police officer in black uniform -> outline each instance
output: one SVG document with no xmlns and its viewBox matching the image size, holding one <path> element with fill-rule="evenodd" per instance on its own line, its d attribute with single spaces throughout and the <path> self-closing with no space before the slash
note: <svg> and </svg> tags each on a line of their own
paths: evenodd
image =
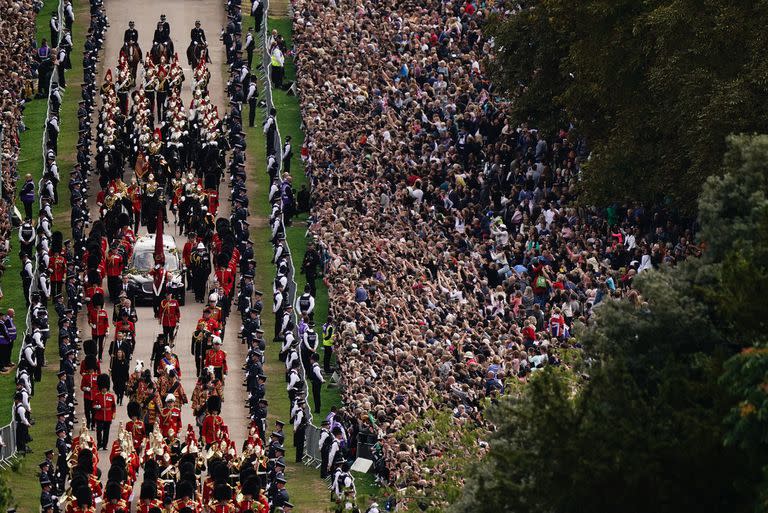
<svg viewBox="0 0 768 513">
<path fill-rule="evenodd" d="M 135 23 L 132 19 L 129 23 L 129 28 L 125 30 L 124 35 L 124 43 L 137 43 L 139 38 L 138 32 L 135 28 Z"/>
<path fill-rule="evenodd" d="M 201 28 L 201 24 L 200 20 L 196 20 L 194 28 L 192 28 L 190 34 L 190 38 L 192 43 L 203 44 L 207 44 L 207 42 L 204 30 Z"/>
</svg>

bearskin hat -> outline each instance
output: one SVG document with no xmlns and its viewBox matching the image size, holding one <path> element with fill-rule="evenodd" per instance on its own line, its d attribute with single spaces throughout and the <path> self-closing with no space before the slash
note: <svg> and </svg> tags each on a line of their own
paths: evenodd
<svg viewBox="0 0 768 513">
<path fill-rule="evenodd" d="M 232 496 L 232 492 L 231 487 L 227 484 L 220 484 L 215 487 L 214 492 L 214 498 L 218 501 L 226 501 L 230 500 Z"/>
<path fill-rule="evenodd" d="M 157 485 L 153 482 L 148 482 L 145 475 L 145 481 L 142 483 L 140 491 L 140 500 L 147 499 L 151 500 L 156 498 L 157 492 Z"/>
<path fill-rule="evenodd" d="M 93 454 L 90 449 L 82 449 L 79 453 L 77 459 L 77 466 L 83 471 L 87 474 L 91 473 L 93 470 Z"/>
<path fill-rule="evenodd" d="M 91 300 L 94 306 L 100 308 L 104 306 L 104 294 L 100 292 L 96 292 L 92 297 L 92 300 Z M 99 280 L 97 280 L 93 283 L 98 283 Z"/>
<path fill-rule="evenodd" d="M 114 481 L 120 483 L 125 479 L 125 471 L 121 466 L 117 465 L 113 463 L 109 470 L 107 475 L 108 481 Z"/>
<path fill-rule="evenodd" d="M 131 225 L 130 224 L 130 220 L 128 215 L 124 212 L 118 216 L 118 226 L 122 227 Z"/>
<path fill-rule="evenodd" d="M 121 498 L 121 486 L 119 481 L 110 480 L 107 484 L 105 490 L 105 495 L 107 500 L 117 500 Z"/>
<path fill-rule="evenodd" d="M 90 489 L 86 486 L 80 486 L 74 490 L 74 495 L 79 506 L 82 507 L 87 507 L 92 505 L 92 495 Z"/>
<path fill-rule="evenodd" d="M 158 464 L 154 459 L 150 459 L 146 461 L 144 468 L 144 477 L 145 481 L 153 481 L 157 479 L 158 475 Z"/>
<path fill-rule="evenodd" d="M 85 349 L 86 354 L 84 358 L 84 365 L 85 369 L 94 371 L 99 369 L 98 361 L 94 353 L 88 352 L 93 348 L 89 348 Z M 93 343 L 92 339 L 90 342 Z"/>
<path fill-rule="evenodd" d="M 176 498 L 188 497 L 192 497 L 194 493 L 194 489 L 193 484 L 189 481 L 184 480 L 180 481 L 176 489 Z"/>
<path fill-rule="evenodd" d="M 255 497 L 259 495 L 259 482 L 256 476 L 252 475 L 243 481 L 242 486 L 242 493 L 246 495 L 250 495 Z"/>
<path fill-rule="evenodd" d="M 60 231 L 56 231 L 52 233 L 51 250 L 52 253 L 60 253 L 63 249 L 63 236 Z"/>
<path fill-rule="evenodd" d="M 111 463 L 112 467 L 116 467 L 120 469 L 125 473 L 127 468 L 126 461 L 124 457 L 118 453 L 113 458 L 112 456 Z"/>
<path fill-rule="evenodd" d="M 96 245 L 89 245 L 88 249 L 89 253 L 87 261 L 87 266 L 90 271 L 89 274 L 89 280 L 93 270 L 97 269 L 101 261 L 101 247 Z M 93 282 L 92 278 L 90 281 Z"/>
<path fill-rule="evenodd" d="M 134 401 L 130 401 L 127 406 L 127 411 L 129 418 L 133 419 L 134 418 L 140 418 L 142 413 L 140 404 Z"/>
<path fill-rule="evenodd" d="M 229 475 L 229 471 L 226 463 L 222 459 L 217 457 L 218 458 L 212 458 L 208 463 L 208 474 L 212 477 L 214 481 L 218 483 L 227 481 Z"/>
<path fill-rule="evenodd" d="M 222 252 L 216 255 L 216 262 L 217 266 L 222 267 L 226 267 L 229 263 L 229 262 L 231 255 L 229 257 L 225 252 L 224 254 L 223 249 L 222 247 Z"/>
<path fill-rule="evenodd" d="M 207 412 L 215 412 L 219 413 L 221 410 L 221 398 L 218 396 L 210 396 L 207 400 Z"/>
<path fill-rule="evenodd" d="M 109 389 L 110 385 L 110 378 L 108 374 L 103 373 L 98 376 L 97 381 L 97 385 L 99 389 L 100 390 L 105 389 Z"/>
</svg>

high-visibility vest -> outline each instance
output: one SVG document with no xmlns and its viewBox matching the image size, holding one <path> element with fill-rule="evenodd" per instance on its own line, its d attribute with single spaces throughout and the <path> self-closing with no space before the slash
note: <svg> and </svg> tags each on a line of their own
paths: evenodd
<svg viewBox="0 0 768 513">
<path fill-rule="evenodd" d="M 271 56 L 271 66 L 275 67 L 279 67 L 283 66 L 281 64 L 274 53 Z"/>
<path fill-rule="evenodd" d="M 332 325 L 323 325 L 323 346 L 333 346 L 333 342 L 335 333 L 335 331 Z"/>
</svg>

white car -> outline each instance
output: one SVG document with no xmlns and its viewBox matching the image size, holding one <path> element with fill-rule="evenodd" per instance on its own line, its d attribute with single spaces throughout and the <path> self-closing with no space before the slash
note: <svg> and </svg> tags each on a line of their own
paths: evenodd
<svg viewBox="0 0 768 513">
<path fill-rule="evenodd" d="M 127 270 L 129 281 L 134 291 L 135 305 L 147 300 L 151 303 L 154 294 L 153 289 L 153 277 L 149 274 L 154 266 L 155 234 L 140 236 L 135 243 L 131 260 Z M 174 298 L 178 300 L 181 305 L 185 305 L 185 287 L 183 263 L 172 235 L 163 234 L 163 244 L 165 256 L 165 270 L 171 274 L 171 281 L 165 284 L 172 292 Z"/>
</svg>

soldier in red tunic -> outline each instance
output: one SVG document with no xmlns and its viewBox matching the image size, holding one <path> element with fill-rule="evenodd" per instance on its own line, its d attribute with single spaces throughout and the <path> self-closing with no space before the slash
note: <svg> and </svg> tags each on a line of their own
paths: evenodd
<svg viewBox="0 0 768 513">
<path fill-rule="evenodd" d="M 109 433 L 112 421 L 116 412 L 116 397 L 109 391 L 110 377 L 106 374 L 101 374 L 97 379 L 99 390 L 93 397 L 94 419 L 96 423 L 97 439 L 97 447 L 106 451 L 109 438 Z"/>
<path fill-rule="evenodd" d="M 97 353 L 99 361 L 102 360 L 104 341 L 109 331 L 110 318 L 107 312 L 103 307 L 103 296 L 99 305 L 98 298 L 94 298 L 94 304 L 95 311 L 93 320 L 91 324 L 92 339 L 97 343 L 98 353 Z"/>
<path fill-rule="evenodd" d="M 97 380 L 99 375 L 99 371 L 92 364 L 87 367 L 82 375 L 80 388 L 83 393 L 84 405 L 84 412 L 86 420 L 86 427 L 89 429 L 93 429 L 94 424 L 93 419 L 93 399 L 98 391 L 98 385 Z M 90 355 L 91 359 L 95 361 L 95 358 Z"/>
<path fill-rule="evenodd" d="M 180 310 L 178 301 L 174 299 L 170 290 L 166 291 L 166 299 L 161 302 L 160 306 L 159 321 L 163 328 L 163 333 L 167 343 L 173 344 L 175 338 L 176 328 L 180 319 Z"/>
<path fill-rule="evenodd" d="M 132 435 L 134 448 L 138 449 L 143 446 L 143 443 L 146 436 L 145 426 L 143 420 L 141 420 L 141 408 L 140 404 L 134 401 L 130 401 L 127 406 L 127 411 L 128 415 L 131 420 L 126 423 L 126 430 Z"/>
<path fill-rule="evenodd" d="M 157 487 L 156 483 L 146 481 L 141 485 L 140 499 L 136 509 L 136 513 L 149 513 L 151 508 L 157 507 L 158 508 L 162 508 L 162 501 L 157 498 Z"/>
<path fill-rule="evenodd" d="M 67 266 L 67 259 L 60 253 L 53 253 L 49 260 L 49 266 L 51 287 L 53 298 L 62 293 L 63 285 L 66 276 Z"/>
<path fill-rule="evenodd" d="M 118 251 L 117 247 L 113 247 L 108 254 L 106 263 L 107 281 L 109 295 L 112 302 L 116 302 L 119 293 L 121 281 L 121 277 L 125 264 L 122 254 Z"/>
<path fill-rule="evenodd" d="M 171 393 L 166 396 L 166 407 L 160 412 L 160 427 L 163 437 L 167 439 L 173 439 L 178 437 L 182 424 L 181 415 L 181 411 L 176 405 L 176 400 L 174 395 Z"/>
<path fill-rule="evenodd" d="M 221 399 L 217 396 L 210 396 L 207 400 L 207 412 L 202 424 L 202 438 L 207 450 L 213 443 L 219 443 L 222 437 L 222 428 L 224 421 L 220 415 L 221 407 Z"/>
<path fill-rule="evenodd" d="M 212 513 L 236 513 L 236 510 L 232 500 L 232 491 L 231 486 L 225 483 L 216 485 L 213 495 L 215 500 L 209 507 L 209 511 Z"/>
<path fill-rule="evenodd" d="M 129 511 L 130 505 L 122 497 L 122 488 L 120 482 L 110 481 L 106 484 L 105 493 L 105 501 L 101 508 L 101 513 L 116 513 L 120 511 Z"/>
<path fill-rule="evenodd" d="M 226 357 L 226 352 L 221 349 L 222 342 L 220 337 L 214 336 L 212 340 L 213 344 L 213 349 L 210 349 L 206 355 L 205 365 L 214 368 L 214 375 L 219 379 L 223 381 L 228 372 L 228 369 Z"/>
</svg>

